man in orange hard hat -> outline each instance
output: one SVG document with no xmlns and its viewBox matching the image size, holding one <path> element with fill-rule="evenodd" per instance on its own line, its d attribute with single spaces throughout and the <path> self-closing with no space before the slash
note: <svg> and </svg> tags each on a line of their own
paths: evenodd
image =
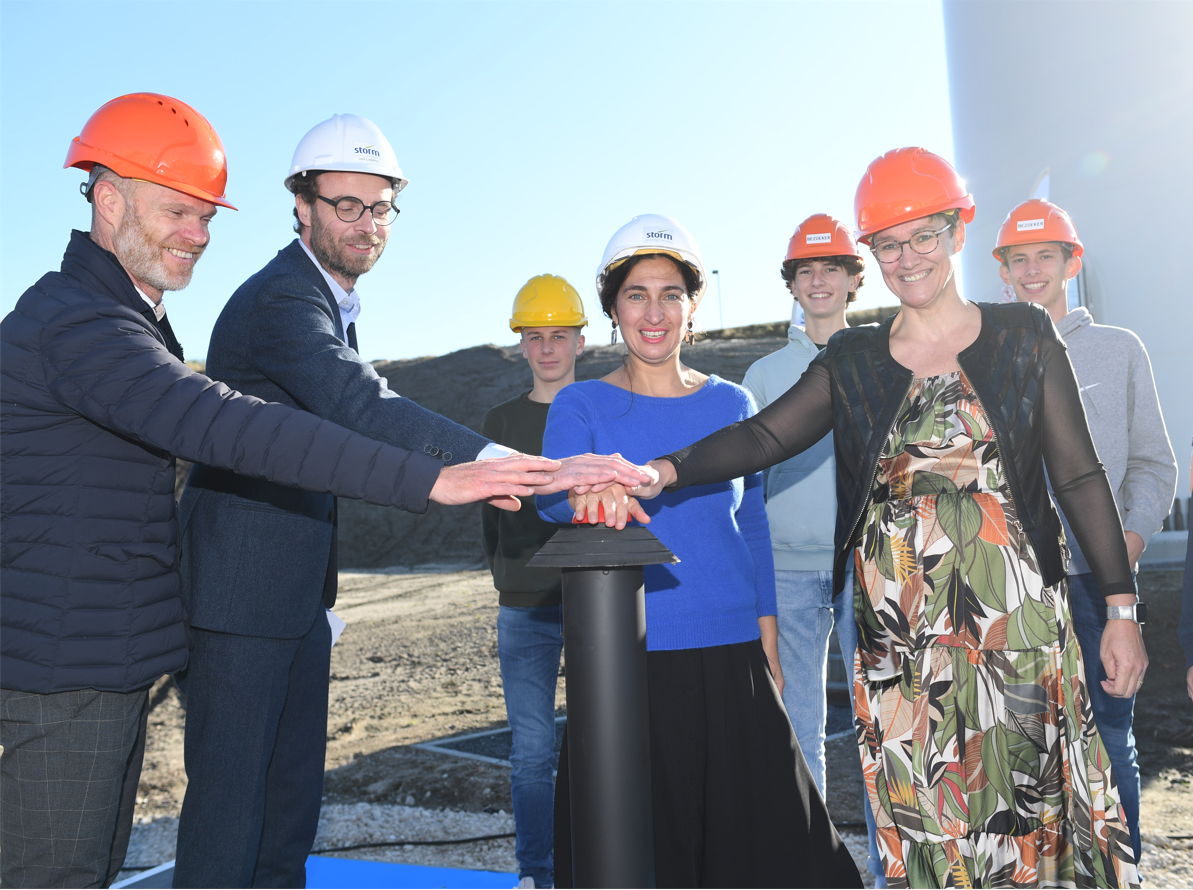
<svg viewBox="0 0 1193 890">
<path fill-rule="evenodd" d="M 1095 323 L 1084 305 L 1069 310 L 1067 285 L 1081 270 L 1084 247 L 1068 212 L 1046 200 L 1031 199 L 1012 209 L 1001 227 L 993 254 L 1000 263 L 1000 275 L 1019 301 L 1038 303 L 1047 310 L 1067 347 L 1079 385 L 1090 431 L 1118 504 L 1130 563 L 1136 565 L 1151 535 L 1160 530 L 1170 510 L 1176 486 L 1177 467 L 1163 419 L 1147 352 L 1138 337 L 1130 330 Z M 1112 762 L 1137 862 L 1140 856 L 1139 814 L 1140 777 L 1132 724 L 1134 697 L 1109 696 L 1102 687 L 1106 674 L 1100 655 L 1101 638 L 1108 617 L 1132 617 L 1143 621 L 1143 604 L 1132 607 L 1106 606 L 1088 563 L 1062 512 L 1071 559 L 1068 575 L 1070 607 L 1082 652 L 1095 720 Z"/>
<path fill-rule="evenodd" d="M 88 172 L 83 191 L 91 206 L 90 232 L 73 231 L 59 272 L 48 273 L 25 292 L 0 324 L 0 474 L 4 479 L 0 518 L 0 880 L 4 887 L 107 887 L 118 874 L 127 848 L 143 753 L 151 683 L 187 662 L 187 634 L 179 588 L 174 455 L 289 485 L 423 511 L 429 501 L 456 504 L 497 497 L 516 510 L 516 496 L 572 484 L 559 476 L 557 462 L 524 457 L 447 467 L 430 455 L 377 442 L 305 412 L 242 395 L 188 367 L 164 309 L 163 294 L 186 286 L 207 244 L 217 206 L 231 208 L 223 194 L 228 170 L 216 130 L 193 107 L 165 95 L 139 93 L 118 97 L 97 110 L 71 145 L 65 164 Z"/>
<path fill-rule="evenodd" d="M 185 751 L 188 785 L 180 816 L 174 882 L 177 887 L 302 886 L 320 812 L 326 741 L 327 702 L 337 580 L 337 508 L 333 493 L 307 493 L 282 480 L 267 483 L 202 460 L 193 469 L 180 505 L 183 587 L 191 641 L 191 659 L 179 682 L 187 696 Z M 395 198 L 408 182 L 387 139 L 376 123 L 355 114 L 338 114 L 316 125 L 300 140 L 284 183 L 293 196 L 296 238 L 234 292 L 216 322 L 207 357 L 207 371 L 248 395 L 303 409 L 363 435 L 425 455 L 451 474 L 458 466 L 501 464 L 516 453 L 394 392 L 357 351 L 356 322 L 363 301 L 357 283 L 381 257 L 398 214 Z M 561 461 L 552 483 L 646 479 L 646 475 L 619 458 L 580 456 Z"/>
</svg>

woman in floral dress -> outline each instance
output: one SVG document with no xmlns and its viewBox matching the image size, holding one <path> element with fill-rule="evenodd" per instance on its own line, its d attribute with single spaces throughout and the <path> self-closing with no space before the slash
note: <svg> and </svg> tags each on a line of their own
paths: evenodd
<svg viewBox="0 0 1193 890">
<path fill-rule="evenodd" d="M 883 451 L 856 558 L 859 588 L 867 594 L 855 610 L 866 641 L 859 651 L 855 697 L 864 773 L 879 820 L 879 844 L 891 886 L 970 886 L 1117 885 L 1112 843 L 1120 854 L 1131 854 L 1110 777 L 1108 758 L 1096 733 L 1082 675 L 1081 656 L 1061 587 L 1045 585 L 1010 498 L 994 433 L 970 383 L 960 371 L 914 380 Z"/>
<path fill-rule="evenodd" d="M 922 148 L 891 151 L 872 162 L 857 193 L 858 227 L 901 307 L 886 323 L 841 330 L 790 391 L 754 417 L 653 463 L 661 481 L 633 494 L 647 498 L 663 487 L 701 484 L 749 473 L 791 457 L 832 430 L 837 460 L 837 588 L 847 559 L 854 559 L 859 643 L 855 697 L 858 738 L 888 886 L 1020 886 L 1113 887 L 1137 884 L 1134 860 L 1105 751 L 1092 718 L 1079 649 L 1068 612 L 1063 531 L 1046 490 L 1044 466 L 1110 606 L 1130 605 L 1137 598 L 1112 494 L 1089 437 L 1078 390 L 1062 343 L 1046 314 L 1030 304 L 973 304 L 959 294 L 954 268 L 975 204 L 950 164 Z M 1126 619 L 1108 620 L 1101 650 L 1109 694 L 1125 696 L 1138 690 L 1148 663 L 1137 623 Z"/>
</svg>

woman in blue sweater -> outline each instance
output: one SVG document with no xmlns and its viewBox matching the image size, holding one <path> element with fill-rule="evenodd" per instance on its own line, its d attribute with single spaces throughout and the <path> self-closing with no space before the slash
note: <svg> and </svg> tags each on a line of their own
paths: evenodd
<svg viewBox="0 0 1193 890">
<path fill-rule="evenodd" d="M 858 872 L 832 825 L 799 750 L 777 690 L 782 681 L 778 660 L 773 563 L 760 474 L 665 494 L 641 507 L 618 486 L 599 495 L 539 498 L 540 513 L 562 524 L 605 507 L 610 525 L 629 517 L 651 522 L 652 532 L 682 560 L 679 564 L 645 567 L 647 650 L 656 882 L 658 886 L 861 886 Z M 697 247 L 686 230 L 671 218 L 644 214 L 619 229 L 608 246 L 596 280 L 602 307 L 627 344 L 624 364 L 603 378 L 565 387 L 552 405 L 542 446 L 546 456 L 618 451 L 632 461 L 667 452 L 753 413 L 752 401 L 742 387 L 686 367 L 680 360 L 681 345 L 690 336 L 705 277 Z M 570 877 L 569 826 L 559 824 L 556 837 L 556 880 Z M 561 763 L 556 811 L 567 798 L 567 769 Z"/>
</svg>

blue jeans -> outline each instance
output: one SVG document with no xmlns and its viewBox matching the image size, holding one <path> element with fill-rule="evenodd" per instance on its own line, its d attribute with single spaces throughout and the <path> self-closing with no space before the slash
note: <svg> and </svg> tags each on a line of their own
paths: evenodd
<svg viewBox="0 0 1193 890">
<path fill-rule="evenodd" d="M 857 644 L 856 626 L 853 615 L 852 572 L 847 576 L 845 588 L 835 602 L 832 593 L 832 572 L 776 570 L 776 586 L 780 660 L 785 680 L 783 700 L 810 771 L 823 798 L 826 779 L 825 750 L 829 638 L 835 624 L 848 678 L 852 683 L 854 655 Z"/>
<path fill-rule="evenodd" d="M 1082 653 L 1086 676 L 1095 721 L 1109 757 L 1130 833 L 1136 861 L 1140 858 L 1139 812 L 1140 808 L 1140 777 L 1133 726 L 1134 697 L 1119 698 L 1108 695 L 1101 687 L 1101 681 L 1107 678 L 1100 656 L 1101 636 L 1106 623 L 1105 603 L 1092 573 L 1068 575 L 1070 608 Z"/>
<path fill-rule="evenodd" d="M 511 766 L 511 793 L 516 833 L 516 854 L 520 877 L 533 877 L 536 886 L 551 886 L 553 882 L 553 821 L 555 749 L 555 696 L 562 644 L 562 610 L 560 606 L 526 607 L 500 606 L 498 618 L 498 648 L 506 708 L 512 735 Z"/>
<path fill-rule="evenodd" d="M 848 681 L 851 712 L 853 707 L 854 656 L 857 646 L 857 633 L 853 610 L 853 572 L 849 569 L 841 595 L 833 599 L 832 571 L 806 571 L 776 570 L 777 617 L 779 633 L 779 657 L 785 680 L 783 700 L 802 752 L 821 795 L 825 796 L 826 774 L 825 753 L 829 636 L 835 626 Z M 875 826 L 867 794 L 863 791 L 863 806 L 869 838 L 869 868 L 882 888 L 885 884 L 875 840 Z"/>
</svg>

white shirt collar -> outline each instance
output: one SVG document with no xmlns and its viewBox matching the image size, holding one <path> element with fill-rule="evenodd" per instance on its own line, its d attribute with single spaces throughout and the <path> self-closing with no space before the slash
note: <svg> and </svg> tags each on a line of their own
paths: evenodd
<svg viewBox="0 0 1193 890">
<path fill-rule="evenodd" d="M 155 302 L 138 288 L 134 287 L 141 298 L 153 311 L 156 320 L 159 322 L 165 317 L 166 311 L 164 304 L 164 298 Z"/>
<path fill-rule="evenodd" d="M 344 327 L 346 331 L 349 324 L 354 323 L 359 316 L 361 309 L 361 300 L 358 292 L 355 287 L 350 291 L 346 291 L 322 266 L 305 242 L 300 237 L 298 242 L 306 254 L 316 266 L 331 289 L 332 294 L 339 308 Z"/>
</svg>

